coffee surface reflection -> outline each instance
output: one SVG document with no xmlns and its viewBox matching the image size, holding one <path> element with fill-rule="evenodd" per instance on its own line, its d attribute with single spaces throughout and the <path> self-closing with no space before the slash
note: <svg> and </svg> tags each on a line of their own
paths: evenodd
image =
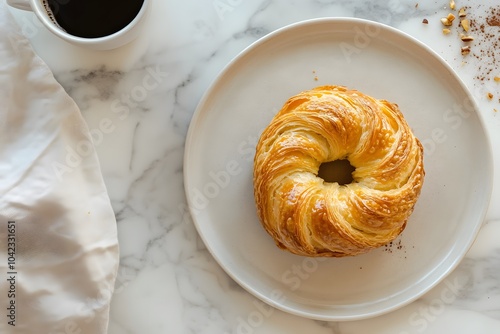
<svg viewBox="0 0 500 334">
<path fill-rule="evenodd" d="M 128 25 L 138 14 L 143 4 L 144 0 L 46 0 L 58 25 L 68 33 L 75 36 L 87 38 L 96 38 L 110 35 L 119 31 Z"/>
</svg>

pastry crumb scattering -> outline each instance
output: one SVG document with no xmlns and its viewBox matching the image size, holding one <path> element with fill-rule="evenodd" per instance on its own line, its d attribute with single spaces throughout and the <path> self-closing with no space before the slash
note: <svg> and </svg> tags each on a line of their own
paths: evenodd
<svg viewBox="0 0 500 334">
<path fill-rule="evenodd" d="M 394 250 L 400 250 L 404 251 L 405 254 L 406 252 L 404 245 L 403 245 L 401 240 L 397 240 L 399 241 L 392 241 L 384 246 L 384 251 L 389 253 L 393 253 Z"/>
<path fill-rule="evenodd" d="M 468 13 L 467 15 L 470 20 L 470 30 L 475 39 L 473 49 L 471 54 L 477 61 L 477 72 L 474 78 L 482 82 L 491 81 L 492 79 L 496 82 L 500 82 L 500 79 L 495 79 L 495 77 L 500 77 L 498 68 L 500 59 L 500 54 L 498 51 L 500 47 L 499 33 L 498 28 L 500 28 L 500 6 L 488 6 L 485 11 L 476 13 L 466 6 Z"/>
<path fill-rule="evenodd" d="M 461 48 L 461 54 L 464 55 L 468 55 L 471 51 L 471 50 L 470 46 L 465 46 Z"/>
<path fill-rule="evenodd" d="M 428 19 L 423 19 L 422 23 L 424 24 L 428 24 L 428 22 L 429 24 Z"/>
<path fill-rule="evenodd" d="M 444 28 L 442 31 L 444 35 L 447 35 L 451 33 L 451 30 L 447 28 Z"/>
<path fill-rule="evenodd" d="M 494 95 L 493 94 L 489 92 L 487 95 L 488 99 L 491 100 L 493 99 Z"/>
</svg>

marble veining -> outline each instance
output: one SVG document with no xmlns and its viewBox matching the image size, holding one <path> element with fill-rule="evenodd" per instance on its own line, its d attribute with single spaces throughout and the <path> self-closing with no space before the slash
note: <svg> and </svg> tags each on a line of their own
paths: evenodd
<svg viewBox="0 0 500 334">
<path fill-rule="evenodd" d="M 167 2 L 156 0 L 146 29 L 138 40 L 120 49 L 107 52 L 82 50 L 59 41 L 38 24 L 31 14 L 11 10 L 38 54 L 49 64 L 55 76 L 78 105 L 91 131 L 118 223 L 121 259 L 110 315 L 109 334 L 205 333 L 209 334 L 258 333 L 316 333 L 320 334 L 381 333 L 500 333 L 500 245 L 497 241 L 500 230 L 500 212 L 498 206 L 500 183 L 496 180 L 488 221 L 466 258 L 444 281 L 418 300 L 403 308 L 373 319 L 342 323 L 314 321 L 291 315 L 268 306 L 241 288 L 217 265 L 197 233 L 190 216 L 183 188 L 183 161 L 185 138 L 189 123 L 199 101 L 214 78 L 234 56 L 257 39 L 288 24 L 317 17 L 357 17 L 381 22 L 400 29 L 422 41 L 446 59 L 473 92 L 488 127 L 497 163 L 500 141 L 498 116 L 494 109 L 500 110 L 500 103 L 486 99 L 486 92 L 500 95 L 500 84 L 477 79 L 477 72 L 480 61 L 472 56 L 465 60 L 459 53 L 460 43 L 442 34 L 439 18 L 449 12 L 448 1 L 422 1 L 392 0 L 385 2 L 334 0 L 296 1 L 274 0 L 245 1 L 241 0 L 181 1 Z M 492 5 L 487 1 L 455 1 L 458 7 L 467 6 L 471 16 L 479 18 Z M 500 75 L 497 62 L 490 63 L 493 73 Z M 500 29 L 494 32 L 496 40 L 500 40 Z M 424 18 L 430 21 L 428 25 L 421 24 Z M 482 41 L 484 47 L 489 45 L 490 41 Z"/>
</svg>

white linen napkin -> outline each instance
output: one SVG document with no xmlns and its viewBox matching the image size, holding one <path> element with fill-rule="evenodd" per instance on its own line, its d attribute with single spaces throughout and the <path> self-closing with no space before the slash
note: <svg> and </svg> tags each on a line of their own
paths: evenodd
<svg viewBox="0 0 500 334">
<path fill-rule="evenodd" d="M 104 183 L 90 134 L 77 106 L 56 81 L 47 66 L 34 53 L 27 39 L 21 34 L 4 1 L 0 0 L 0 333 L 37 333 L 44 334 L 81 333 L 98 334 L 107 332 L 110 299 L 112 294 L 119 260 L 116 221 Z"/>
</svg>

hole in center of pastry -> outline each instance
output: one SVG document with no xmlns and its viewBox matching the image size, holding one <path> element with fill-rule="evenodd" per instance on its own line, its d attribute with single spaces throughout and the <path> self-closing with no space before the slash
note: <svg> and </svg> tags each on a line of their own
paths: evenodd
<svg viewBox="0 0 500 334">
<path fill-rule="evenodd" d="M 323 163 L 319 166 L 318 177 L 322 178 L 325 182 L 334 183 L 336 182 L 340 185 L 344 185 L 352 183 L 354 180 L 352 174 L 355 170 L 355 166 L 354 168 L 347 159 L 337 160 L 329 162 Z"/>
</svg>

